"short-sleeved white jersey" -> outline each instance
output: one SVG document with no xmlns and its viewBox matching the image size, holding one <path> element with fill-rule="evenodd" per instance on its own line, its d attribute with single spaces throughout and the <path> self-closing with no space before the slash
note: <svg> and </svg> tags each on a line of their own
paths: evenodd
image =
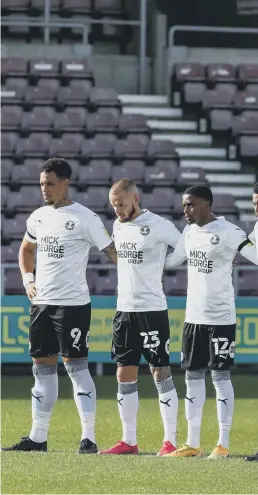
<svg viewBox="0 0 258 495">
<path fill-rule="evenodd" d="M 118 260 L 117 266 L 118 274 L 118 288 L 117 311 L 134 312 L 158 311 L 167 309 L 167 305 L 166 298 L 163 291 L 161 280 L 168 246 L 175 247 L 181 234 L 172 222 L 147 210 L 143 210 L 143 213 L 134 220 L 130 222 L 122 223 L 117 219 L 114 223 L 113 236 L 117 252 Z"/>
<path fill-rule="evenodd" d="M 257 253 L 257 258 L 258 256 L 258 220 L 255 225 L 254 229 L 249 236 L 248 236 L 251 241 L 256 247 Z"/>
<path fill-rule="evenodd" d="M 87 208 L 76 202 L 73 204 L 55 209 L 51 206 L 45 206 L 35 210 L 27 220 L 27 229 L 25 237 L 29 242 L 37 244 L 36 284 L 37 294 L 33 300 L 33 304 L 63 305 L 69 306 L 84 305 L 91 301 L 86 279 L 86 270 L 90 248 L 94 244 L 101 251 L 112 242 L 99 216 Z"/>
<path fill-rule="evenodd" d="M 182 241 L 178 242 L 177 250 L 187 259 L 188 267 L 188 280 L 187 297 L 185 321 L 189 323 L 215 325 L 228 325 L 236 323 L 235 296 L 232 281 L 232 276 L 233 260 L 241 244 L 247 240 L 246 233 L 237 226 L 227 221 L 223 217 L 217 219 L 202 227 L 200 227 L 194 224 L 186 226 L 182 235 Z"/>
</svg>

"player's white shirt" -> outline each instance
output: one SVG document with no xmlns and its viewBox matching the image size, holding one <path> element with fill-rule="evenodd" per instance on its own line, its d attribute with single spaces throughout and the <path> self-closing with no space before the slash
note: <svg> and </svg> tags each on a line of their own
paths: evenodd
<svg viewBox="0 0 258 495">
<path fill-rule="evenodd" d="M 232 283 L 232 276 L 233 260 L 241 244 L 247 240 L 246 233 L 235 225 L 227 221 L 222 217 L 201 227 L 194 224 L 186 226 L 182 235 L 182 240 L 178 244 L 177 249 L 188 262 L 188 278 L 187 299 L 185 321 L 189 323 L 215 325 L 227 325 L 236 323 L 235 295 Z"/>
<path fill-rule="evenodd" d="M 114 223 L 113 232 L 113 236 L 117 252 L 118 291 L 117 310 L 127 312 L 159 311 L 167 309 L 167 305 L 166 298 L 163 291 L 161 279 L 163 271 L 168 246 L 175 247 L 181 234 L 172 222 L 147 210 L 143 210 L 143 213 L 134 220 L 130 222 L 122 223 L 117 219 Z"/>
<path fill-rule="evenodd" d="M 45 206 L 35 210 L 27 220 L 27 230 L 25 237 L 29 242 L 37 244 L 37 258 L 36 281 L 37 296 L 33 299 L 33 304 L 63 305 L 68 306 L 84 305 L 90 302 L 90 297 L 86 279 L 86 269 L 91 245 L 97 246 L 101 251 L 111 243 L 111 239 L 98 215 L 80 204 L 76 203 L 55 209 L 51 206 Z"/>
<path fill-rule="evenodd" d="M 257 253 L 257 258 L 258 256 L 258 220 L 255 225 L 254 229 L 249 236 L 248 236 L 251 241 L 256 247 Z"/>
</svg>

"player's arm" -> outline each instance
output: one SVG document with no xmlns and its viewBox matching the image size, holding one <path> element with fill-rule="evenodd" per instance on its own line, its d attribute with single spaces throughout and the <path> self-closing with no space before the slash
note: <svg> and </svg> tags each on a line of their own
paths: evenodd
<svg viewBox="0 0 258 495">
<path fill-rule="evenodd" d="M 109 258 L 113 263 L 117 264 L 117 258 L 116 249 L 114 243 L 106 229 L 102 221 L 98 215 L 92 213 L 91 221 L 88 223 L 87 228 L 86 238 L 90 237 L 91 243 L 96 246 L 99 250 L 104 252 Z"/>
<path fill-rule="evenodd" d="M 238 247 L 238 253 L 239 251 L 241 255 L 253 263 L 257 265 L 258 265 L 258 259 L 256 247 L 253 244 L 249 238 L 250 237 L 245 237 L 247 238 L 243 240 Z"/>
<path fill-rule="evenodd" d="M 186 261 L 187 257 L 186 251 L 185 248 L 185 229 L 184 231 L 180 236 L 173 253 L 168 255 L 166 258 L 164 268 L 167 269 L 173 269 L 179 266 Z"/>
<path fill-rule="evenodd" d="M 117 253 L 114 242 L 112 241 L 107 247 L 102 250 L 109 258 L 113 263 L 117 264 Z"/>
<path fill-rule="evenodd" d="M 27 238 L 27 232 L 19 249 L 19 266 L 23 280 L 23 284 L 25 288 L 27 294 L 30 300 L 36 296 L 36 286 L 34 281 L 34 277 L 33 273 L 34 269 L 34 252 L 37 246 L 36 242 L 30 242 Z"/>
</svg>

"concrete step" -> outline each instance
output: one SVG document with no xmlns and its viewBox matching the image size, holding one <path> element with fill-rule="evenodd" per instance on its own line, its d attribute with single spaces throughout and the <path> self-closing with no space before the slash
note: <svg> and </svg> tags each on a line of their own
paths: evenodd
<svg viewBox="0 0 258 495">
<path fill-rule="evenodd" d="M 133 106 L 123 107 L 123 113 L 126 114 L 140 114 L 144 115 L 148 118 L 159 119 L 157 118 L 164 119 L 180 119 L 182 116 L 182 109 L 178 108 L 179 109 L 165 108 L 159 107 L 155 108 L 155 107 Z"/>
<path fill-rule="evenodd" d="M 152 107 L 150 106 L 161 107 L 168 107 L 169 103 L 168 104 L 168 99 L 166 95 L 145 95 L 127 94 L 123 94 L 118 96 L 124 106 L 145 106 Z"/>
<path fill-rule="evenodd" d="M 171 133 L 167 134 L 163 133 L 164 134 L 152 134 L 152 139 L 167 140 L 172 140 L 176 145 L 191 146 L 210 146 L 212 142 L 212 137 L 209 135 L 189 134 L 175 133 Z"/>
<path fill-rule="evenodd" d="M 168 120 L 148 120 L 148 124 L 151 129 L 157 131 L 186 131 L 193 132 L 197 131 L 197 123 L 193 121 Z"/>
<path fill-rule="evenodd" d="M 209 173 L 205 175 L 207 179 L 212 185 L 212 183 L 219 184 L 238 184 L 242 185 L 247 184 L 247 185 L 252 184 L 250 185 L 254 184 L 255 180 L 256 179 L 255 174 L 226 174 L 228 173 L 222 174 Z"/>
<path fill-rule="evenodd" d="M 237 186 L 239 187 L 229 186 L 214 186 L 213 185 L 212 190 L 214 194 L 229 194 L 237 198 L 249 198 L 250 196 L 250 202 L 251 204 L 252 191 L 252 187 L 244 187 Z"/>
<path fill-rule="evenodd" d="M 204 161 L 186 159 L 182 159 L 180 162 L 180 166 L 184 168 L 202 168 L 206 170 L 215 171 L 226 171 L 224 172 L 233 171 L 231 172 L 240 171 L 241 169 L 241 164 L 240 162 L 236 162 L 223 160 L 202 160 Z"/>
<path fill-rule="evenodd" d="M 226 150 L 223 148 L 202 148 L 182 147 L 178 147 L 177 150 L 181 158 L 199 158 L 203 159 L 207 158 L 222 159 L 222 160 L 226 158 Z"/>
<path fill-rule="evenodd" d="M 253 211 L 253 205 L 251 199 L 251 194 L 250 196 L 250 200 L 236 200 L 236 206 L 241 210 Z M 253 219 L 254 217 L 254 212 L 253 214 Z"/>
</svg>

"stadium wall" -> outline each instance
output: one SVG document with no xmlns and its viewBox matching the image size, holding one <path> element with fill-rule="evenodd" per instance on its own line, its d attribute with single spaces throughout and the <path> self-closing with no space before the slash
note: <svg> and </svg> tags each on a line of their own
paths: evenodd
<svg viewBox="0 0 258 495">
<path fill-rule="evenodd" d="M 2 363 L 30 363 L 31 359 L 29 355 L 28 346 L 29 316 L 29 302 L 27 296 L 2 296 L 1 321 L 2 328 L 1 339 L 1 347 Z M 92 296 L 92 317 L 91 328 L 89 361 L 94 363 L 98 362 L 103 363 L 111 363 L 110 353 L 112 330 L 112 320 L 114 315 L 116 302 L 116 297 L 112 296 Z M 258 363 L 258 304 L 257 297 L 236 297 L 237 314 L 236 355 L 236 364 L 247 364 Z M 171 333 L 170 354 L 171 363 L 176 364 L 180 362 L 181 339 L 185 310 L 186 297 L 168 297 L 169 316 Z"/>
</svg>

